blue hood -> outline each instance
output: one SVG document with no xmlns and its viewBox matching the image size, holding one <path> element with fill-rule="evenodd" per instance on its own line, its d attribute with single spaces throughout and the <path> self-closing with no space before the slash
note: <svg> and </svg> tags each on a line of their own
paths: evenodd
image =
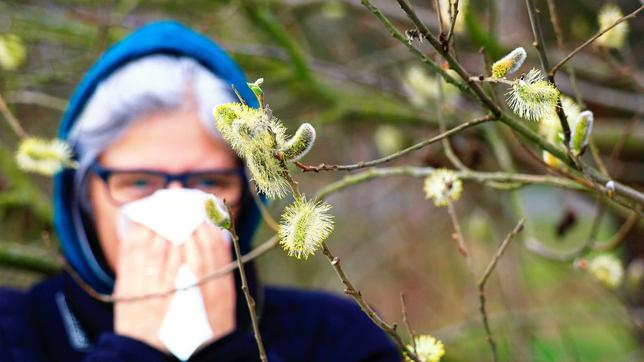
<svg viewBox="0 0 644 362">
<path fill-rule="evenodd" d="M 257 108 L 257 100 L 247 85 L 243 73 L 234 61 L 214 42 L 176 22 L 170 21 L 160 21 L 142 27 L 117 43 L 103 54 L 87 73 L 77 88 L 62 119 L 59 130 L 59 138 L 65 140 L 84 107 L 101 81 L 107 78 L 116 70 L 128 62 L 153 54 L 166 54 L 189 57 L 196 60 L 224 81 L 235 86 L 246 103 Z M 85 282 L 101 293 L 112 293 L 114 281 L 113 274 L 106 265 L 102 253 L 95 240 L 85 240 L 77 234 L 73 218 L 74 198 L 74 170 L 68 168 L 55 176 L 53 196 L 54 208 L 54 225 L 66 260 Z M 241 249 L 244 254 L 250 249 L 250 243 L 259 220 L 259 209 L 246 189 L 246 197 L 237 223 Z M 94 227 L 89 222 L 85 227 L 89 239 L 96 232 L 86 229 Z"/>
</svg>

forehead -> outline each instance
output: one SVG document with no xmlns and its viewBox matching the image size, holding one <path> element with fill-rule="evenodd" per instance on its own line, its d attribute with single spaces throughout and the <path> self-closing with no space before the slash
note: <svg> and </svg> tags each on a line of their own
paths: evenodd
<svg viewBox="0 0 644 362">
<path fill-rule="evenodd" d="M 196 169 L 213 168 L 229 168 L 237 166 L 237 159 L 232 151 L 221 138 L 213 136 L 203 125 L 196 111 L 189 109 L 181 109 L 172 111 L 162 111 L 150 114 L 134 120 L 119 138 L 106 148 L 99 158 L 100 162 L 107 167 L 132 168 L 148 168 L 171 172 L 182 172 Z"/>
</svg>

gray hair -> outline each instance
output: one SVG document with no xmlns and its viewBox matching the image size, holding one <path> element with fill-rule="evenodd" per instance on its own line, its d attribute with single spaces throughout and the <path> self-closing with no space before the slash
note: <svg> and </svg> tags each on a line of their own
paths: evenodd
<svg viewBox="0 0 644 362">
<path fill-rule="evenodd" d="M 75 148 L 79 164 L 74 181 L 74 223 L 78 236 L 87 240 L 81 217 L 81 209 L 89 214 L 90 210 L 85 185 L 89 168 L 99 155 L 120 137 L 129 127 L 133 121 L 157 112 L 181 109 L 188 104 L 195 107 L 205 129 L 215 138 L 219 137 L 212 114 L 214 106 L 236 100 L 229 85 L 192 58 L 160 54 L 155 54 L 129 62 L 117 70 L 99 84 L 93 95 L 87 103 L 71 131 L 68 140 Z M 88 247 L 88 243 L 81 242 L 82 247 Z"/>
</svg>

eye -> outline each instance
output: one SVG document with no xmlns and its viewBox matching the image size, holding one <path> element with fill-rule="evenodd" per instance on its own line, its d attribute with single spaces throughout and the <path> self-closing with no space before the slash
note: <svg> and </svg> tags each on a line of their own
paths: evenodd
<svg viewBox="0 0 644 362">
<path fill-rule="evenodd" d="M 200 187 L 204 187 L 209 188 L 218 186 L 219 182 L 217 181 L 215 177 L 204 176 L 195 180 L 195 186 Z"/>
<path fill-rule="evenodd" d="M 150 184 L 149 179 L 139 178 L 138 179 L 134 179 L 130 181 L 130 187 L 137 188 L 145 188 L 149 186 Z"/>
<path fill-rule="evenodd" d="M 203 190 L 207 192 L 217 192 L 220 190 L 229 189 L 233 184 L 234 186 L 235 176 L 210 173 L 204 174 L 195 175 L 189 179 L 188 183 L 188 187 L 195 188 Z"/>
<path fill-rule="evenodd" d="M 161 188 L 163 183 L 163 178 L 159 176 L 142 173 L 132 173 L 124 172 L 122 173 L 114 174 L 110 180 L 110 186 L 118 190 L 140 191 L 152 188 Z"/>
</svg>

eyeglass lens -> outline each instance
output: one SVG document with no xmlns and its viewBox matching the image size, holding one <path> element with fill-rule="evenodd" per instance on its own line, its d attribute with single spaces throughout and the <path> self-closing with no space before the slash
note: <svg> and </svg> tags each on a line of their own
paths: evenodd
<svg viewBox="0 0 644 362">
<path fill-rule="evenodd" d="M 107 182 L 110 195 L 117 203 L 127 203 L 148 196 L 161 189 L 167 186 L 164 175 L 155 173 L 137 172 L 119 172 L 111 174 Z M 235 203 L 239 199 L 241 192 L 241 176 L 233 174 L 222 174 L 205 172 L 192 175 L 185 180 L 183 187 L 200 190 L 217 196 L 231 203 Z"/>
</svg>

